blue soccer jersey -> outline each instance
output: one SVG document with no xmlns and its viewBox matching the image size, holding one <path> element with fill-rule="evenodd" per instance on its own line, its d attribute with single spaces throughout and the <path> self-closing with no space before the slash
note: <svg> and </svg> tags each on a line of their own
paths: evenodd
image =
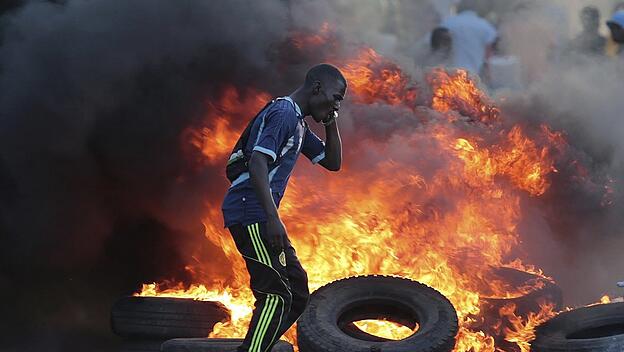
<svg viewBox="0 0 624 352">
<path fill-rule="evenodd" d="M 247 144 L 244 148 L 245 155 L 249 158 L 254 150 L 267 155 L 272 162 L 269 166 L 269 183 L 275 203 L 278 207 L 283 196 L 289 179 L 300 153 L 302 153 L 315 164 L 325 157 L 325 146 L 323 141 L 310 130 L 298 105 L 289 97 L 279 98 L 264 110 L 252 125 Z M 225 226 L 229 227 L 235 224 L 245 225 L 266 221 L 267 217 L 257 198 L 251 183 L 249 173 L 245 172 L 236 179 L 228 190 L 222 205 Z"/>
</svg>

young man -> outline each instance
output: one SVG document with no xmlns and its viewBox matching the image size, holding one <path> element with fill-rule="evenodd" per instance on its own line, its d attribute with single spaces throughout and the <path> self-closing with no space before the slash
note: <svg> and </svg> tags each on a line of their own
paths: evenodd
<svg viewBox="0 0 624 352">
<path fill-rule="evenodd" d="M 305 309 L 309 296 L 306 272 L 302 267 L 288 238 L 285 227 L 280 218 L 277 209 L 299 154 L 303 153 L 307 158 L 331 171 L 338 171 L 341 166 L 341 142 L 336 119 L 340 104 L 345 95 L 347 84 L 345 78 L 335 66 L 321 63 L 307 71 L 304 83 L 289 96 L 278 98 L 261 112 L 251 126 L 246 144 L 242 148 L 248 169 L 233 180 L 222 205 L 225 223 L 246 263 L 251 280 L 251 285 L 256 301 L 252 319 L 246 336 L 238 351 L 261 352 L 269 351 L 282 334 L 295 322 Z M 308 127 L 303 118 L 310 115 L 316 122 L 325 125 L 326 143 L 319 139 Z M 241 153 L 234 153 L 230 159 L 239 157 Z"/>
</svg>

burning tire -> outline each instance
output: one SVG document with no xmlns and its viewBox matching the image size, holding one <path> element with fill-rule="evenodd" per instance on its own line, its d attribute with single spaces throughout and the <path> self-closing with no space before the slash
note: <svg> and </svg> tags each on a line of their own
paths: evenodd
<svg viewBox="0 0 624 352">
<path fill-rule="evenodd" d="M 498 311 L 503 307 L 510 304 L 514 304 L 516 308 L 516 313 L 523 315 L 533 312 L 539 312 L 540 308 L 539 305 L 540 301 L 545 301 L 554 303 L 554 310 L 561 310 L 563 301 L 562 291 L 559 286 L 549 279 L 535 274 L 507 267 L 494 268 L 494 275 L 511 287 L 517 288 L 526 287 L 531 288 L 527 292 L 516 297 L 507 298 L 485 297 L 481 297 L 483 315 L 495 314 L 498 318 Z"/>
<path fill-rule="evenodd" d="M 540 304 L 546 302 L 553 303 L 555 312 L 561 310 L 563 301 L 561 289 L 551 280 L 542 276 L 516 269 L 505 267 L 493 268 L 492 277 L 486 278 L 492 286 L 496 286 L 496 280 L 500 284 L 504 284 L 510 291 L 520 289 L 521 293 L 514 297 L 499 298 L 495 297 L 481 297 L 480 302 L 481 303 L 479 316 L 473 316 L 474 322 L 469 327 L 476 331 L 482 331 L 494 337 L 496 346 L 508 351 L 518 351 L 518 346 L 514 343 L 505 340 L 504 329 L 512 327 L 511 322 L 501 316 L 500 311 L 505 307 L 513 307 L 516 315 L 528 317 L 529 313 L 538 313 L 541 309 Z"/>
<path fill-rule="evenodd" d="M 235 352 L 237 347 L 242 343 L 243 339 L 209 339 L 201 338 L 199 339 L 173 339 L 165 342 L 161 347 L 161 351 L 166 352 Z M 278 341 L 272 349 L 271 352 L 294 352 L 293 346 L 289 343 L 284 341 Z"/>
<path fill-rule="evenodd" d="M 586 307 L 562 313 L 541 325 L 537 328 L 535 340 L 531 342 L 532 351 L 539 352 L 561 352 L 565 351 L 576 352 L 620 352 L 624 350 L 624 303 L 612 303 Z"/>
<path fill-rule="evenodd" d="M 297 323 L 298 345 L 301 352 L 342 351 L 346 352 L 391 351 L 395 352 L 422 351 L 434 352 L 451 351 L 455 344 L 455 337 L 458 331 L 458 324 L 456 311 L 446 297 L 426 285 L 404 278 L 377 276 L 367 276 L 343 279 L 333 282 L 321 288 L 312 294 L 309 306 Z M 364 334 L 354 334 L 344 327 L 355 321 L 365 319 L 384 319 L 397 322 L 409 327 L 418 326 L 418 331 L 401 340 L 371 341 Z"/>
<path fill-rule="evenodd" d="M 229 310 L 219 302 L 199 301 L 189 299 L 154 297 L 124 297 L 117 301 L 111 310 L 111 322 L 112 330 L 118 335 L 131 338 L 137 337 L 155 339 L 161 338 L 163 339 L 181 337 L 207 337 L 216 323 L 229 320 Z"/>
</svg>

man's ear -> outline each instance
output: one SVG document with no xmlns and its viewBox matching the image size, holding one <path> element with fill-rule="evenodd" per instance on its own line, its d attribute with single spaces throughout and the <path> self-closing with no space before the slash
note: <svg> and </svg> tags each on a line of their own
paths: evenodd
<svg viewBox="0 0 624 352">
<path fill-rule="evenodd" d="M 320 93 L 321 87 L 321 82 L 317 80 L 312 83 L 312 91 L 313 95 L 318 95 Z"/>
</svg>

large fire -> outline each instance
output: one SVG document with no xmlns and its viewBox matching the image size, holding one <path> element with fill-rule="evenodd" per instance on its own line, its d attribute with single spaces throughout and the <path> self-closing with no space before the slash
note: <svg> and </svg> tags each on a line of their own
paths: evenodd
<svg viewBox="0 0 624 352">
<path fill-rule="evenodd" d="M 353 275 L 382 274 L 408 277 L 433 287 L 449 298 L 457 310 L 460 321 L 460 330 L 455 351 L 497 351 L 495 338 L 484 332 L 471 330 L 470 324 L 480 311 L 480 297 L 513 297 L 528 292 L 535 287 L 514 288 L 491 278 L 491 268 L 507 266 L 530 271 L 536 271 L 510 255 L 519 242 L 517 227 L 522 217 L 521 200 L 539 197 L 549 190 L 549 176 L 556 171 L 553 151 L 565 148 L 565 138 L 545 126 L 527 127 L 504 123 L 499 110 L 464 71 L 452 72 L 434 70 L 428 80 L 433 97 L 425 109 L 428 120 L 416 127 L 397 131 L 385 140 L 352 139 L 353 145 L 345 138 L 346 164 L 340 173 L 330 173 L 299 164 L 304 170 L 292 178 L 280 212 L 303 265 L 308 269 L 310 289 L 314 290 L 331 281 Z M 190 287 L 179 284 L 146 284 L 139 295 L 187 297 L 205 300 L 219 300 L 232 310 L 232 321 L 216 325 L 211 337 L 243 337 L 249 322 L 253 300 L 244 263 L 227 231 L 223 229 L 219 201 L 215 200 L 204 220 L 206 239 L 221 249 L 228 261 L 223 278 L 197 276 L 198 283 Z M 371 49 L 365 49 L 354 58 L 339 65 L 349 80 L 353 104 L 376 104 L 403 105 L 414 110 L 417 94 L 409 76 Z M 243 126 L 234 127 L 229 123 L 236 117 L 259 109 L 269 96 L 261 92 L 242 92 L 230 86 L 220 98 L 210 103 L 209 126 L 187 131 L 185 141 L 202 153 L 209 164 L 225 164 L 230 149 Z M 519 351 L 528 351 L 533 327 L 554 315 L 552 303 L 542 302 L 542 311 L 526 316 L 516 315 L 514 306 L 501 308 L 500 316 L 513 324 L 503 332 L 506 341 L 516 344 Z M 389 322 L 358 322 L 364 330 L 370 325 L 381 336 L 400 338 L 397 334 L 412 334 Z M 188 269 L 199 272 L 211 263 L 195 263 Z M 292 328 L 285 336 L 293 343 L 296 337 Z"/>
</svg>

